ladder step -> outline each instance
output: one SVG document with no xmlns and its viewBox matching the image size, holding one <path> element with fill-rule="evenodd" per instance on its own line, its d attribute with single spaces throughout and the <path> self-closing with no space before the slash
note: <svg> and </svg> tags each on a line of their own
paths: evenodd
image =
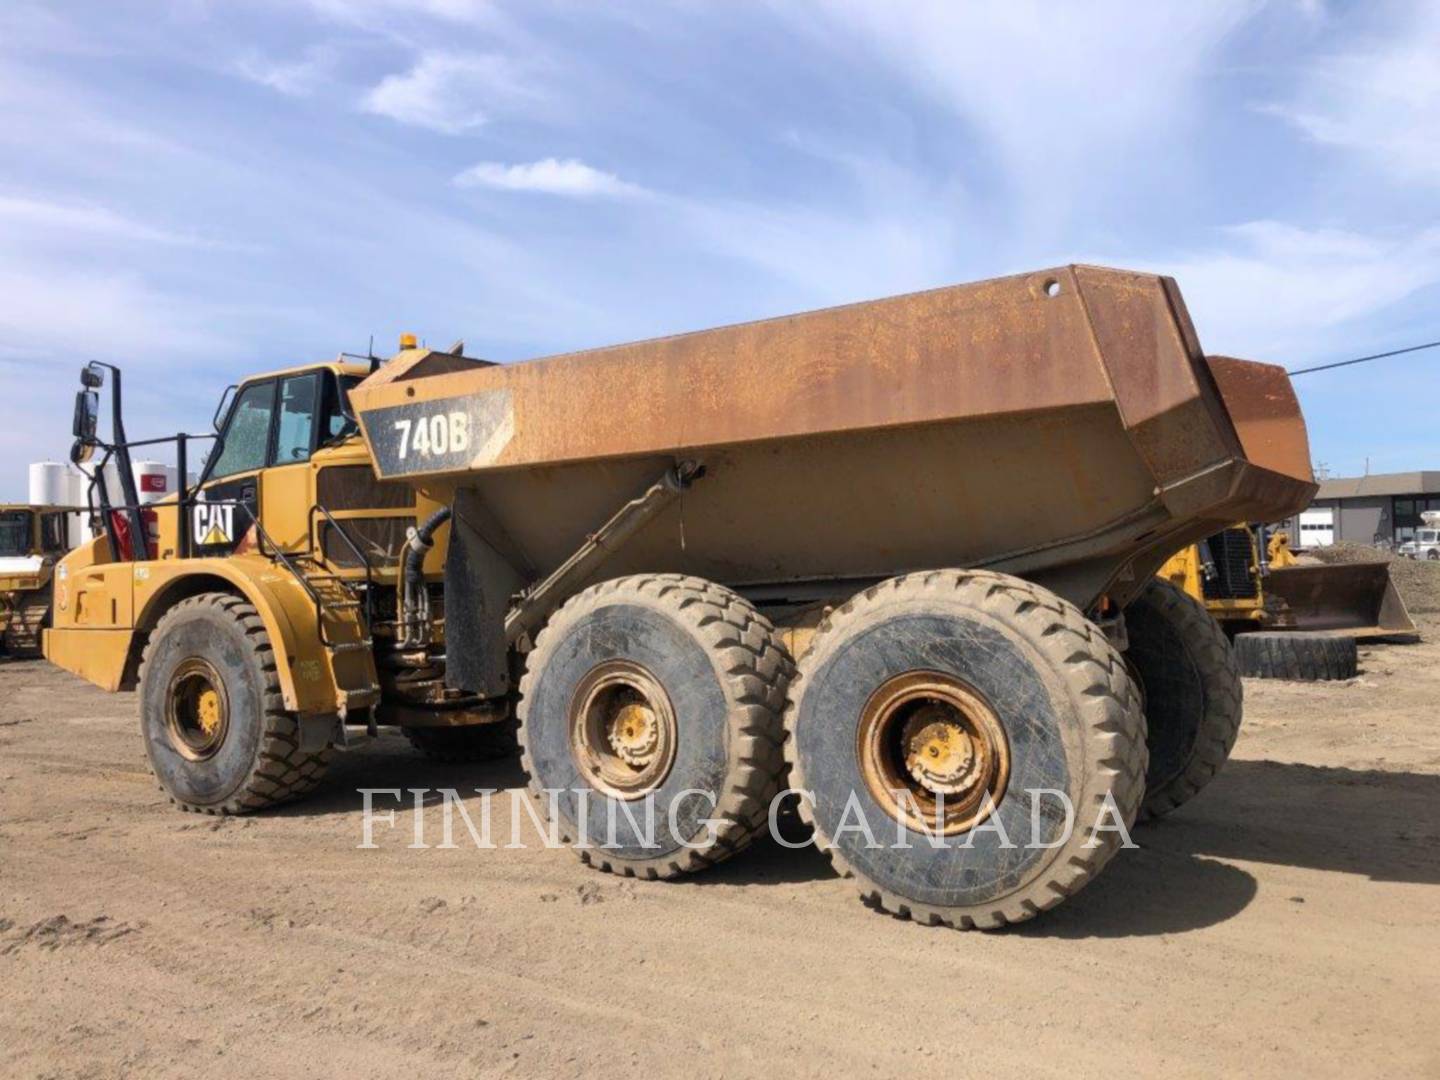
<svg viewBox="0 0 1440 1080">
<path fill-rule="evenodd" d="M 362 606 L 361 602 L 357 600 L 346 600 L 342 601 L 322 601 L 321 605 L 326 611 L 358 609 Z"/>
<path fill-rule="evenodd" d="M 331 652 L 336 653 L 356 652 L 370 650 L 373 646 L 373 640 L 367 638 L 361 641 L 336 643 L 328 646 Z"/>
</svg>

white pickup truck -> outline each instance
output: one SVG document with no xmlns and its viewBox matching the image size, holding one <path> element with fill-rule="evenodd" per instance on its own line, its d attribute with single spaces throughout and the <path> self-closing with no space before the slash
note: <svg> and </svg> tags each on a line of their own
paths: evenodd
<svg viewBox="0 0 1440 1080">
<path fill-rule="evenodd" d="M 1399 546 L 1398 551 L 1401 556 L 1419 559 L 1440 560 L 1440 511 L 1425 511 L 1420 514 L 1423 525 L 1417 530 L 1414 538 L 1406 541 Z"/>
</svg>

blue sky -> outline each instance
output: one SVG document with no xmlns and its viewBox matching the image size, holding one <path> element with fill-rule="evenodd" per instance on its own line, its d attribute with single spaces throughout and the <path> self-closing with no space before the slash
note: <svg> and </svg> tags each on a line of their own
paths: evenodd
<svg viewBox="0 0 1440 1080">
<path fill-rule="evenodd" d="M 1211 0 L 1205 3 L 987 3 L 410 0 L 102 0 L 44 3 L 4 0 L 0 31 L 0 498 L 24 498 L 26 462 L 65 454 L 76 368 L 95 357 L 126 368 L 131 436 L 204 429 L 222 387 L 247 372 L 392 344 L 401 329 L 502 361 L 686 330 L 1075 261 L 1151 269 L 1177 275 L 1206 350 L 1302 366 L 1440 337 L 1440 4 Z M 1340 473 L 1439 466 L 1440 350 L 1298 380 L 1316 459 Z"/>
</svg>

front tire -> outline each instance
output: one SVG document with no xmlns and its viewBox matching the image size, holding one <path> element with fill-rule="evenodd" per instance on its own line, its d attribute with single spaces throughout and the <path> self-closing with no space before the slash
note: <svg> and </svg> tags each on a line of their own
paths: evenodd
<svg viewBox="0 0 1440 1080">
<path fill-rule="evenodd" d="M 799 664 L 787 717 L 791 785 L 802 791 L 800 809 L 839 871 L 854 876 L 867 903 L 900 916 L 963 929 L 994 928 L 1028 919 L 1073 895 L 1097 874 L 1121 846 L 1114 819 L 1129 830 L 1143 794 L 1146 755 L 1144 721 L 1137 694 L 1121 656 L 1076 607 L 1037 585 L 996 572 L 945 570 L 907 575 L 869 588 L 825 618 Z M 1070 829 L 1060 800 L 1033 791 L 1060 791 L 1075 812 Z M 867 821 L 876 844 L 857 825 Z"/>
<path fill-rule="evenodd" d="M 274 655 L 263 624 L 253 606 L 233 594 L 209 593 L 183 600 L 164 614 L 146 644 L 139 673 L 140 718 L 149 765 L 161 787 L 182 810 L 219 814 L 238 814 L 268 808 L 306 795 L 321 782 L 331 751 L 300 751 L 296 719 L 284 709 Z"/>
</svg>

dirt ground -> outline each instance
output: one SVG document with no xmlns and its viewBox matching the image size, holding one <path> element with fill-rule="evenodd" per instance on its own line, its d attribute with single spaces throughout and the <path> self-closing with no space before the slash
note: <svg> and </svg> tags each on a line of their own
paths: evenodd
<svg viewBox="0 0 1440 1080">
<path fill-rule="evenodd" d="M 1428 644 L 1364 649 L 1359 679 L 1329 686 L 1247 682 L 1247 723 L 1230 766 L 1200 798 L 1161 823 L 1136 830 L 1136 840 L 1086 892 L 1036 922 L 993 935 L 922 928 L 866 910 L 812 849 L 790 853 L 772 842 L 717 870 L 677 883 L 637 883 L 591 872 L 567 851 L 409 848 L 415 812 L 405 809 L 361 851 L 360 787 L 505 788 L 522 783 L 517 766 L 433 766 L 393 735 L 343 757 L 316 798 L 282 812 L 234 820 L 181 815 L 162 799 L 142 761 L 131 696 L 108 696 L 40 662 L 0 662 L 0 1076 L 674 1076 L 997 1075 L 1440 1075 L 1440 620 L 1427 619 Z M 421 812 L 428 843 L 439 843 L 440 807 Z M 492 825 L 502 844 L 510 831 L 502 801 Z"/>
</svg>

